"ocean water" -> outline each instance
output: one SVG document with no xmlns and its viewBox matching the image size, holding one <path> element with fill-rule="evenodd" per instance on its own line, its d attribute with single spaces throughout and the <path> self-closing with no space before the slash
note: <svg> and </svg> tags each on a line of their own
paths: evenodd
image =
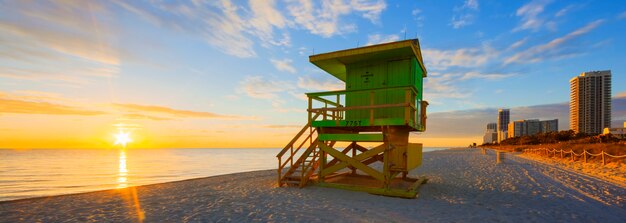
<svg viewBox="0 0 626 223">
<path fill-rule="evenodd" d="M 276 149 L 137 149 L 119 150 L 111 149 L 93 150 L 49 149 L 21 150 L 0 149 L 0 201 L 45 196 L 65 194 L 111 189 L 188 179 L 256 170 L 277 169 L 277 160 L 275 156 L 280 150 Z M 446 148 L 424 148 L 424 152 L 439 150 Z"/>
</svg>

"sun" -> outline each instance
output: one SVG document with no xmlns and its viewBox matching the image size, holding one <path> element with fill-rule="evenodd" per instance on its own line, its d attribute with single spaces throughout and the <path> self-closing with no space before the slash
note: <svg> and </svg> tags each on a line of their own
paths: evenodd
<svg viewBox="0 0 626 223">
<path fill-rule="evenodd" d="M 127 132 L 120 131 L 120 132 L 114 135 L 114 136 L 116 140 L 114 145 L 121 145 L 124 147 L 126 147 L 127 143 L 132 142 L 132 139 L 130 138 L 130 134 L 131 133 Z"/>
</svg>

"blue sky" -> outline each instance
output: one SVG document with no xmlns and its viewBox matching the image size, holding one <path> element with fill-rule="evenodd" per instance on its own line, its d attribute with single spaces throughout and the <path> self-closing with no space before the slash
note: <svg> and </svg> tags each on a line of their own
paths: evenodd
<svg viewBox="0 0 626 223">
<path fill-rule="evenodd" d="M 366 45 L 418 37 L 429 74 L 425 84 L 425 99 L 430 102 L 429 113 L 436 114 L 470 110 L 490 111 L 500 107 L 527 107 L 535 105 L 560 104 L 569 101 L 569 79 L 583 71 L 611 69 L 613 73 L 613 97 L 626 96 L 625 58 L 626 46 L 626 4 L 616 1 L 381 1 L 354 0 L 350 1 L 162 1 L 88 1 L 0 1 L 0 96 L 15 103 L 0 109 L 0 121 L 6 131 L 30 129 L 32 125 L 16 124 L 42 114 L 42 120 L 59 125 L 79 119 L 94 134 L 104 128 L 93 126 L 130 123 L 154 138 L 180 137 L 179 141 L 192 142 L 187 146 L 200 146 L 209 141 L 197 139 L 202 137 L 219 141 L 216 145 L 248 147 L 239 143 L 234 135 L 243 133 L 253 135 L 251 141 L 261 146 L 276 147 L 283 143 L 264 143 L 268 136 L 284 142 L 306 121 L 304 92 L 342 89 L 342 84 L 308 62 L 308 55 Z M 463 136 L 478 138 L 484 126 L 476 126 L 471 134 Z M 58 126 L 42 129 L 42 133 L 57 131 Z M 623 113 L 617 113 L 617 119 L 625 119 Z M 454 121 L 438 120 L 452 126 Z M 560 118 L 568 114 L 553 114 Z"/>
</svg>

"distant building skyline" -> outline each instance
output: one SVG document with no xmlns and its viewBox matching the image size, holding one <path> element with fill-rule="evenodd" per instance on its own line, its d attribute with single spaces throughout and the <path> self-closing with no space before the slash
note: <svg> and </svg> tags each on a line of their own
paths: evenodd
<svg viewBox="0 0 626 223">
<path fill-rule="evenodd" d="M 605 70 L 603 71 L 594 71 L 584 72 L 577 76 L 570 79 L 570 129 L 576 132 L 591 134 L 601 134 L 604 128 L 610 128 L 611 120 L 611 70 Z"/>
<path fill-rule="evenodd" d="M 485 133 L 483 137 L 483 144 L 492 143 L 496 142 L 497 140 L 497 123 L 488 123 L 486 128 Z"/>
<path fill-rule="evenodd" d="M 510 121 L 510 109 L 500 109 L 498 110 L 497 129 L 497 141 L 498 143 L 504 140 L 508 137 L 508 125 Z"/>
<path fill-rule="evenodd" d="M 556 132 L 558 131 L 558 119 L 540 121 L 539 119 L 529 119 L 525 120 L 519 120 L 509 123 L 508 132 L 508 138 L 518 137 L 525 136 L 529 136 L 541 133 Z"/>
</svg>

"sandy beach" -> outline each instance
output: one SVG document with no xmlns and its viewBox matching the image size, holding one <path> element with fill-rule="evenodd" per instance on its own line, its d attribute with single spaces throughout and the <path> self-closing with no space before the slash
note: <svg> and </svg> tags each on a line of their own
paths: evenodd
<svg viewBox="0 0 626 223">
<path fill-rule="evenodd" d="M 342 222 L 553 222 L 623 222 L 626 218 L 626 189 L 618 184 L 593 177 L 553 165 L 548 165 L 509 154 L 503 163 L 496 164 L 493 152 L 483 156 L 478 149 L 457 149 L 425 153 L 422 167 L 412 172 L 412 176 L 426 176 L 430 179 L 421 189 L 417 199 L 403 199 L 371 195 L 366 193 L 311 186 L 303 188 L 277 188 L 275 170 L 257 171 L 97 192 L 0 202 L 0 222 L 136 222 L 141 219 L 146 222 L 247 222 L 251 221 L 298 222 L 319 221 Z"/>
</svg>

